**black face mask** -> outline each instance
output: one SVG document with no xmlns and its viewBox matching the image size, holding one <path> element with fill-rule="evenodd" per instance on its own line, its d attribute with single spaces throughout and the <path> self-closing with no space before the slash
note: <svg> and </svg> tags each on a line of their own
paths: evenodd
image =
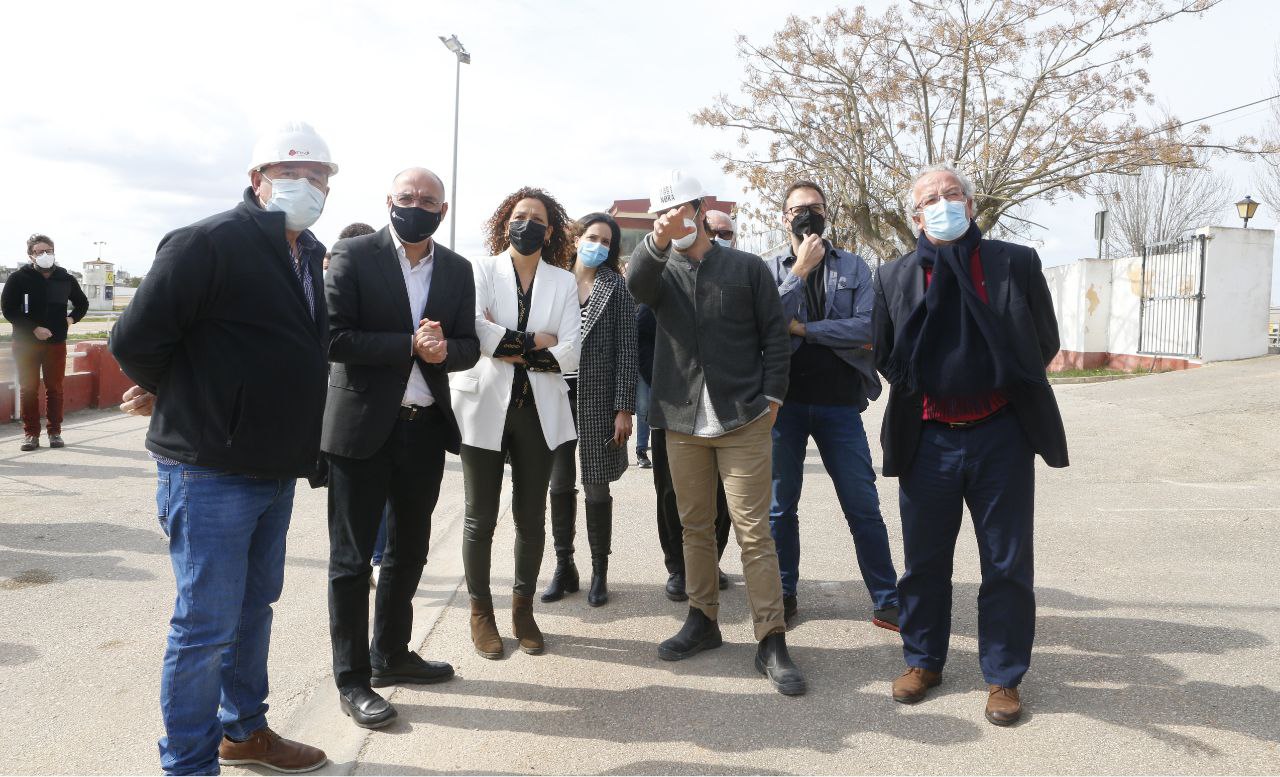
<svg viewBox="0 0 1280 777">
<path fill-rule="evenodd" d="M 392 205 L 390 214 L 391 222 L 395 232 L 404 243 L 416 244 L 424 241 L 431 237 L 440 225 L 442 216 L 440 212 L 431 212 L 415 207 L 403 207 Z"/>
<path fill-rule="evenodd" d="M 530 256 L 538 252 L 544 244 L 547 230 L 546 225 L 530 220 L 511 221 L 508 230 L 508 236 L 511 244 L 521 255 Z"/>
<path fill-rule="evenodd" d="M 802 239 L 810 234 L 821 236 L 825 229 L 825 217 L 810 210 L 806 209 L 798 215 L 794 216 L 791 223 L 791 230 L 798 238 Z"/>
</svg>

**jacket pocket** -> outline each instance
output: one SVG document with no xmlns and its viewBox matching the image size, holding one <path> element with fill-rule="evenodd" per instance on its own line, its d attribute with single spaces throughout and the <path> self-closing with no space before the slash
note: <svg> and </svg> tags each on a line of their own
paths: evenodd
<svg viewBox="0 0 1280 777">
<path fill-rule="evenodd" d="M 721 313 L 728 319 L 739 321 L 753 320 L 754 316 L 754 295 L 750 286 L 740 285 L 727 285 L 720 290 Z"/>
<path fill-rule="evenodd" d="M 167 537 L 170 533 L 168 519 L 170 504 L 170 491 L 171 473 L 166 471 L 158 472 L 156 500 L 157 504 L 157 519 L 161 529 Z"/>
<path fill-rule="evenodd" d="M 462 392 L 473 393 L 478 392 L 478 388 L 479 380 L 477 376 L 466 374 L 455 374 L 449 376 L 449 385 L 450 389 Z"/>
</svg>

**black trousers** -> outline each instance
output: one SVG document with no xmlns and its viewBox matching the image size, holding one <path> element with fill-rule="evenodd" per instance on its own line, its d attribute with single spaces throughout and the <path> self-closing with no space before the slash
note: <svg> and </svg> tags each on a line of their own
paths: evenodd
<svg viewBox="0 0 1280 777">
<path fill-rule="evenodd" d="M 678 509 L 675 492 L 672 482 L 666 448 L 665 430 L 654 428 L 651 432 L 652 469 L 656 498 L 658 534 L 664 557 L 664 563 L 669 574 L 684 574 L 683 531 Z M 717 512 L 715 527 L 718 557 L 722 557 L 727 544 L 731 523 L 723 482 L 718 479 Z"/>
<path fill-rule="evenodd" d="M 442 412 L 433 408 L 413 421 L 399 420 L 383 446 L 367 460 L 330 455 L 328 512 L 330 544 L 328 599 L 334 675 L 338 688 L 369 685 L 372 660 L 390 663 L 407 652 L 412 626 L 412 600 L 417 590 L 428 552 L 432 514 L 438 498 L 444 467 L 446 428 Z M 376 595 L 372 646 L 368 640 L 371 561 L 384 507 L 389 501 L 391 506 L 386 528 L 386 541 Z"/>
</svg>

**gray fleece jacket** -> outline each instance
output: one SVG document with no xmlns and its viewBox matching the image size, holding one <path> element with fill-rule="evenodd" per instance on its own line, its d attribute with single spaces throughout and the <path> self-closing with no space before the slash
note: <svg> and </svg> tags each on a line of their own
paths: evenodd
<svg viewBox="0 0 1280 777">
<path fill-rule="evenodd" d="M 635 249 L 628 272 L 628 285 L 636 300 L 651 307 L 657 322 L 649 425 L 684 434 L 707 434 L 705 399 L 709 401 L 715 432 L 731 432 L 767 412 L 770 399 L 780 401 L 787 394 L 790 348 L 786 323 L 776 284 L 764 262 L 757 255 L 713 245 L 701 262 L 693 262 L 677 251 L 658 252 L 651 233 Z"/>
</svg>

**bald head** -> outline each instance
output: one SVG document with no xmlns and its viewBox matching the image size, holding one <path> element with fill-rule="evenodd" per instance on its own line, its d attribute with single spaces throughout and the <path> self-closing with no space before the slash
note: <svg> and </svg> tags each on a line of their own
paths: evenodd
<svg viewBox="0 0 1280 777">
<path fill-rule="evenodd" d="M 400 172 L 393 179 L 389 193 L 394 197 L 398 193 L 408 190 L 416 190 L 420 194 L 424 195 L 428 194 L 438 202 L 444 202 L 445 189 L 442 179 L 430 170 L 422 167 L 411 167 Z"/>
<path fill-rule="evenodd" d="M 712 233 L 712 237 L 718 237 L 729 240 L 731 245 L 736 245 L 736 228 L 733 221 L 728 214 L 721 211 L 712 210 L 708 210 L 706 214 L 707 223 Z"/>
</svg>

